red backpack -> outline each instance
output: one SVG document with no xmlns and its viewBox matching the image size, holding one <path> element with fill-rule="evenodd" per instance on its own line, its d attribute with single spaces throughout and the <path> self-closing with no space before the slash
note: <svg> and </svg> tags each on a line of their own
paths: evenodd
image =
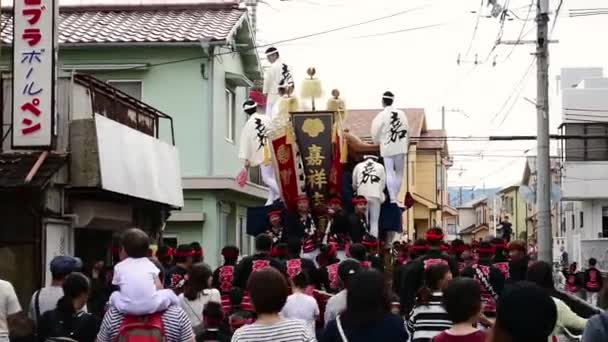
<svg viewBox="0 0 608 342">
<path fill-rule="evenodd" d="M 163 313 L 160 312 L 145 316 L 125 316 L 125 317 L 114 342 L 162 342 L 166 341 L 163 321 L 162 316 Z"/>
</svg>

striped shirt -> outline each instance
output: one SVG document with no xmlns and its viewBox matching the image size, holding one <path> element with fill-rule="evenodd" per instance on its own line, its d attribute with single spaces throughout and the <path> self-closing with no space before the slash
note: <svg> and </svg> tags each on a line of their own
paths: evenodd
<svg viewBox="0 0 608 342">
<path fill-rule="evenodd" d="M 232 342 L 316 342 L 315 336 L 311 336 L 310 330 L 307 327 L 305 321 L 285 319 L 275 324 L 269 325 L 264 325 L 256 323 L 239 328 L 234 334 L 232 338 Z"/>
<path fill-rule="evenodd" d="M 439 333 L 452 327 L 452 323 L 448 317 L 447 313 L 442 304 L 442 292 L 434 292 L 431 296 L 428 305 L 417 305 L 412 311 L 408 322 L 407 323 L 407 329 L 411 338 L 411 342 L 428 342 Z"/>
<path fill-rule="evenodd" d="M 163 326 L 166 336 L 166 342 L 183 342 L 193 340 L 194 336 L 192 326 L 187 314 L 178 306 L 171 306 L 162 314 Z M 123 322 L 124 315 L 115 308 L 111 307 L 104 316 L 97 338 L 98 342 L 113 342 L 118 334 Z"/>
</svg>

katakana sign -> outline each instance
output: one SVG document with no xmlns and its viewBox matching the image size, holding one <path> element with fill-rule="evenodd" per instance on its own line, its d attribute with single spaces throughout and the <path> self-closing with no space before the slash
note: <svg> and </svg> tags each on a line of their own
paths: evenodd
<svg viewBox="0 0 608 342">
<path fill-rule="evenodd" d="M 54 133 L 56 63 L 56 29 L 57 9 L 56 0 L 14 0 L 13 13 L 13 20 L 14 24 L 13 35 L 12 132 L 12 148 L 48 148 L 52 146 Z"/>
</svg>

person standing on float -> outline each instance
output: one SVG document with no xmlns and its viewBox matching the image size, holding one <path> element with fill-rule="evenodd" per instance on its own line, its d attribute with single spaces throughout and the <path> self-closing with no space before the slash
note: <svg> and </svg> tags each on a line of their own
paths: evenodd
<svg viewBox="0 0 608 342">
<path fill-rule="evenodd" d="M 239 158 L 244 161 L 244 165 L 247 170 L 251 167 L 259 166 L 263 182 L 269 189 L 266 205 L 270 205 L 280 197 L 280 191 L 276 180 L 275 173 L 271 164 L 271 157 L 268 138 L 268 134 L 271 122 L 269 117 L 265 115 L 257 113 L 258 104 L 252 100 L 247 100 L 243 105 L 243 110 L 250 116 L 245 125 L 241 134 L 239 150 Z"/>
<path fill-rule="evenodd" d="M 406 163 L 409 143 L 408 120 L 404 112 L 393 107 L 395 95 L 388 91 L 383 94 L 382 99 L 383 111 L 377 114 L 372 122 L 371 131 L 371 136 L 374 143 L 379 145 L 381 155 L 384 160 L 384 166 L 386 173 L 386 184 L 391 202 L 403 207 L 402 201 L 398 199 L 403 179 Z"/>
</svg>

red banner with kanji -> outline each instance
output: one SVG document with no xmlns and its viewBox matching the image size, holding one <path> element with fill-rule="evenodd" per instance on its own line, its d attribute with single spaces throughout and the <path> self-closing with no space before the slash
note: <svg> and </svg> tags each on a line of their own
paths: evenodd
<svg viewBox="0 0 608 342">
<path fill-rule="evenodd" d="M 282 135 L 272 140 L 271 144 L 274 157 L 275 169 L 276 177 L 280 187 L 282 198 L 286 206 L 291 211 L 295 211 L 297 204 L 297 199 L 299 195 L 297 164 L 295 157 L 294 145 L 287 143 L 287 135 Z"/>
</svg>

